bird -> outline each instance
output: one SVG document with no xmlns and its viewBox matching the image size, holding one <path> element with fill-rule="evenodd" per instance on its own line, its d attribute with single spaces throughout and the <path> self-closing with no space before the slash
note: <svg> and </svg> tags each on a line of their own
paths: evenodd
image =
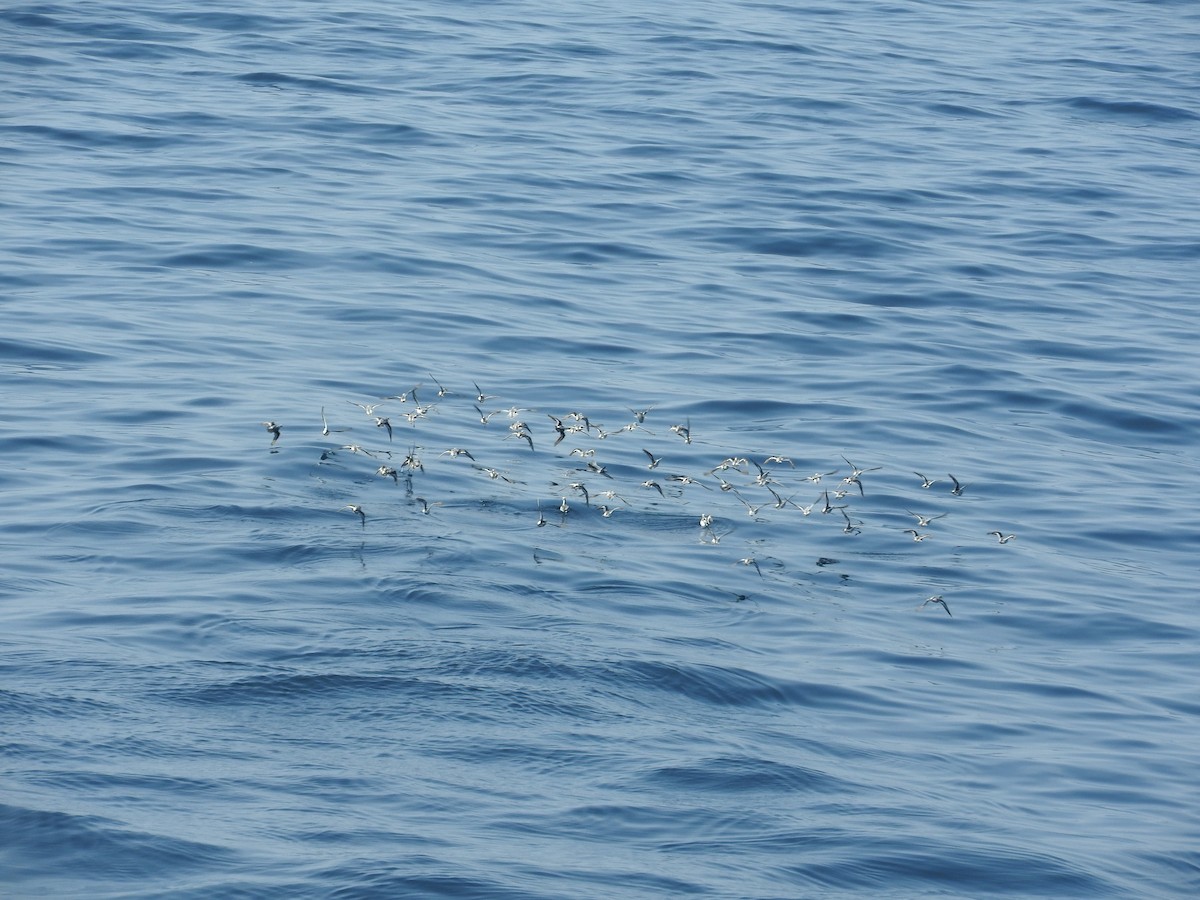
<svg viewBox="0 0 1200 900">
<path fill-rule="evenodd" d="M 662 460 L 662 457 L 656 457 L 647 449 L 643 448 L 642 452 L 648 457 L 649 461 L 647 468 L 652 470 L 658 467 Z"/>
<path fill-rule="evenodd" d="M 414 403 L 418 403 L 417 394 L 417 390 L 422 386 L 419 383 L 408 391 L 392 396 L 381 398 L 381 403 L 390 400 L 396 400 L 402 403 L 407 403 L 409 399 L 410 395 Z M 372 413 L 368 413 L 370 416 Z"/>
<path fill-rule="evenodd" d="M 823 492 L 824 500 L 824 505 L 822 511 L 823 514 L 828 514 L 835 509 L 844 509 L 844 506 L 835 506 L 830 503 L 828 490 Z"/>
<path fill-rule="evenodd" d="M 698 481 L 693 476 L 676 474 L 668 476 L 668 480 L 684 485 L 696 485 L 706 490 L 711 490 L 710 486 Z"/>
<path fill-rule="evenodd" d="M 389 435 L 389 441 L 391 441 L 393 436 L 393 430 L 389 418 L 375 416 L 375 421 L 376 427 L 386 428 L 387 432 Z"/>
<path fill-rule="evenodd" d="M 447 389 L 430 374 L 429 375 L 430 379 L 438 387 L 437 396 L 440 398 L 444 397 L 453 392 Z"/>
<path fill-rule="evenodd" d="M 903 532 L 912 535 L 913 542 L 920 542 L 925 540 L 930 536 L 926 533 L 920 533 L 913 529 L 908 529 Z"/>
<path fill-rule="evenodd" d="M 987 533 L 997 538 L 999 544 L 1005 544 L 1016 538 L 1016 533 L 1005 535 L 999 531 L 992 531 Z"/>
<path fill-rule="evenodd" d="M 820 483 L 823 477 L 836 474 L 836 470 L 822 473 L 814 473 L 806 477 L 806 480 L 813 483 Z"/>
<path fill-rule="evenodd" d="M 393 477 L 394 483 L 398 484 L 398 473 L 396 469 L 390 466 L 382 465 L 377 469 L 376 474 L 382 477 Z"/>
<path fill-rule="evenodd" d="M 515 484 L 516 482 L 502 473 L 498 470 L 494 468 L 482 466 L 475 466 L 494 480 L 498 479 L 510 484 Z"/>
<path fill-rule="evenodd" d="M 967 485 L 961 484 L 954 475 L 948 473 L 948 476 L 954 484 L 951 493 L 956 496 L 961 496 Z"/>
<path fill-rule="evenodd" d="M 646 416 L 654 407 L 653 406 L 643 409 L 638 409 L 628 408 L 630 412 L 634 415 L 635 419 L 638 424 L 643 424 Z"/>
<path fill-rule="evenodd" d="M 566 414 L 566 417 L 578 422 L 582 423 L 583 430 L 589 432 L 592 430 L 593 426 L 588 416 L 577 411 L 571 411 Z M 598 431 L 600 429 L 596 426 Z"/>
<path fill-rule="evenodd" d="M 382 405 L 382 401 L 372 404 L 365 404 L 352 401 L 347 401 L 350 403 L 358 407 L 364 411 L 367 416 L 374 416 L 374 410 L 380 405 Z"/>
<path fill-rule="evenodd" d="M 760 486 L 766 486 L 771 483 L 774 483 L 770 477 L 770 472 L 762 468 L 762 466 L 752 460 L 749 462 L 755 466 L 758 472 L 753 481 L 754 484 Z"/>
<path fill-rule="evenodd" d="M 417 405 L 413 410 L 404 414 L 404 416 L 409 423 L 415 426 L 417 420 L 426 417 L 429 412 L 435 408 L 431 405 L 427 406 Z"/>
<path fill-rule="evenodd" d="M 719 475 L 715 475 L 719 482 L 720 490 L 724 492 L 731 492 L 738 496 L 738 493 L 734 485 L 727 481 Z"/>
<path fill-rule="evenodd" d="M 657 490 L 659 494 L 665 498 L 665 495 L 660 484 L 652 480 L 647 480 L 641 483 L 641 486 Z"/>
<path fill-rule="evenodd" d="M 271 444 L 274 445 L 280 437 L 281 433 L 281 427 L 273 421 L 267 421 L 262 423 L 262 424 L 267 431 L 272 434 L 272 439 Z"/>
<path fill-rule="evenodd" d="M 456 458 L 460 456 L 465 456 L 475 462 L 475 459 L 469 451 L 461 448 L 453 447 L 442 452 L 442 455 L 448 455 L 452 458 Z"/>
<path fill-rule="evenodd" d="M 605 505 L 600 505 L 599 508 L 602 514 L 602 516 L 606 518 L 611 517 L 614 512 L 617 511 L 618 507 L 612 507 Z"/>
<path fill-rule="evenodd" d="M 927 489 L 931 488 L 937 481 L 933 479 L 930 479 L 918 472 L 913 473 L 922 479 L 921 487 Z"/>
<path fill-rule="evenodd" d="M 691 444 L 692 440 L 690 426 L 690 417 L 688 417 L 685 424 L 678 424 L 670 426 L 670 430 L 682 437 L 686 444 Z"/>
<path fill-rule="evenodd" d="M 883 467 L 873 467 L 865 469 L 860 468 L 851 462 L 843 455 L 841 458 L 851 467 L 852 472 L 850 476 L 847 477 L 850 479 L 856 479 L 863 474 L 870 471 L 877 471 Z M 851 483 L 848 479 L 847 483 Z"/>
<path fill-rule="evenodd" d="M 476 390 L 476 403 L 483 403 L 490 399 L 494 399 L 493 397 L 484 394 L 482 390 L 479 387 L 477 383 L 473 382 L 473 384 Z"/>
<path fill-rule="evenodd" d="M 332 433 L 338 433 L 346 431 L 348 429 L 331 429 L 328 424 L 326 419 L 324 407 L 321 407 L 321 416 L 323 428 L 321 432 L 323 436 L 327 436 Z"/>
<path fill-rule="evenodd" d="M 926 516 L 906 510 L 907 513 L 917 519 L 917 527 L 928 527 L 932 521 L 939 519 L 945 516 L 945 513 L 932 516 Z"/>
<path fill-rule="evenodd" d="M 942 606 L 950 617 L 953 617 L 945 600 L 941 595 L 937 595 L 927 598 L 921 605 L 920 609 L 929 604 L 938 604 Z"/>
<path fill-rule="evenodd" d="M 441 505 L 440 501 L 437 501 L 431 504 L 421 497 L 415 497 L 415 501 L 421 504 L 423 514 L 429 515 L 431 511 L 431 507 Z"/>
<path fill-rule="evenodd" d="M 598 464 L 591 460 L 586 463 L 586 468 L 593 473 L 612 479 L 605 466 Z"/>
<path fill-rule="evenodd" d="M 711 475 L 715 475 L 715 473 L 725 471 L 731 468 L 746 474 L 744 466 L 748 465 L 748 460 L 741 457 L 728 457 L 720 463 L 709 470 L 704 474 Z"/>
<path fill-rule="evenodd" d="M 365 514 L 361 505 L 353 504 L 348 504 L 341 509 L 348 509 L 360 517 L 363 526 L 365 529 L 365 521 L 366 519 Z"/>
<path fill-rule="evenodd" d="M 738 496 L 739 501 L 743 503 L 747 510 L 747 514 L 752 517 L 757 516 L 763 505 L 753 505 L 740 496 Z"/>
<path fill-rule="evenodd" d="M 706 514 L 701 515 L 699 518 L 699 526 L 702 528 L 709 528 L 713 524 L 714 518 L 712 514 Z"/>
<path fill-rule="evenodd" d="M 477 404 L 473 406 L 479 414 L 481 424 L 487 426 L 491 418 L 499 413 L 501 411 L 494 411 L 490 413 L 484 413 Z"/>
<path fill-rule="evenodd" d="M 526 431 L 521 430 L 517 431 L 514 431 L 507 435 L 505 439 L 514 438 L 518 438 L 526 440 L 531 451 L 534 451 L 534 444 L 531 435 Z"/>
<path fill-rule="evenodd" d="M 845 511 L 843 508 L 841 511 L 846 523 L 843 529 L 843 533 L 851 535 L 856 535 L 861 533 L 861 528 L 858 528 Z"/>
<path fill-rule="evenodd" d="M 424 471 L 424 465 L 416 454 L 417 447 L 413 447 L 408 453 L 401 465 L 401 468 L 407 468 L 414 471 Z"/>
<path fill-rule="evenodd" d="M 757 561 L 754 557 L 746 557 L 738 560 L 735 564 L 739 564 L 749 566 L 753 566 L 761 578 L 765 576 L 762 575 L 761 569 Z"/>
<path fill-rule="evenodd" d="M 590 505 L 590 496 L 587 488 L 585 484 L 581 482 L 569 483 L 569 487 L 577 492 L 582 493 L 585 499 L 585 505 Z"/>
</svg>

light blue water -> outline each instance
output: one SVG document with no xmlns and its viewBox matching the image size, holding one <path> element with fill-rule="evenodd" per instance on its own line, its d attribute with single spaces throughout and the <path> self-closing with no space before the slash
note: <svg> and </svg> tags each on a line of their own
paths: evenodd
<svg viewBox="0 0 1200 900">
<path fill-rule="evenodd" d="M 1200 196 L 1200 15 L 1192 3 L 687 4 L 686 9 L 528 2 L 364 3 L 243 3 L 235 13 L 176 3 L 8 5 L 0 13 L 2 112 L 0 519 L 0 893 L 7 897 L 417 897 L 1190 896 L 1200 889 L 1197 652 Z M 419 385 L 418 403 L 384 401 L 393 439 L 358 407 Z M 574 410 L 594 426 L 557 443 L 552 420 Z M 534 448 L 509 428 L 525 420 Z"/>
</svg>

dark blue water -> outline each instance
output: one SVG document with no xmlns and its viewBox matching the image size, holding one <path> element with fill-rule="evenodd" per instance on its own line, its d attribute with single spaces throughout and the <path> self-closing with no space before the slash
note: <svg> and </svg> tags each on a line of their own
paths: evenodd
<svg viewBox="0 0 1200 900">
<path fill-rule="evenodd" d="M 180 3 L 7 4 L 1 12 L 0 447 L 0 893 L 7 897 L 1173 897 L 1200 891 L 1198 638 L 1200 332 L 1200 14 L 1192 3 L 693 3 L 680 7 L 512 2 L 311 4 L 287 1 L 213 10 Z"/>
</svg>

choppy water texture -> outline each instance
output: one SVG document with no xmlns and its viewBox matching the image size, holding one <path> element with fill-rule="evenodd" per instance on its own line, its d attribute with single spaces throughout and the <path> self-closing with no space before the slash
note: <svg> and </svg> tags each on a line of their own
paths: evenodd
<svg viewBox="0 0 1200 900">
<path fill-rule="evenodd" d="M 1190 896 L 1200 888 L 1196 589 L 1197 515 L 1200 19 L 1193 3 L 659 4 L 282 2 L 212 11 L 181 3 L 6 5 L 0 13 L 3 154 L 0 535 L 0 891 L 7 897 L 419 897 Z"/>
</svg>

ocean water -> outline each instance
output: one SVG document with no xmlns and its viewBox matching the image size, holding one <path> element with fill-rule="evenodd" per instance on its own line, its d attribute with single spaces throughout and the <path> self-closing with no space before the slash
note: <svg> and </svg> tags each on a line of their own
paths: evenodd
<svg viewBox="0 0 1200 900">
<path fill-rule="evenodd" d="M 247 3 L 220 9 L 134 1 L 5 5 L 0 12 L 0 385 L 0 894 L 6 897 L 1187 897 L 1200 890 L 1199 493 L 1200 11 L 1190 2 L 687 3 Z"/>
</svg>

